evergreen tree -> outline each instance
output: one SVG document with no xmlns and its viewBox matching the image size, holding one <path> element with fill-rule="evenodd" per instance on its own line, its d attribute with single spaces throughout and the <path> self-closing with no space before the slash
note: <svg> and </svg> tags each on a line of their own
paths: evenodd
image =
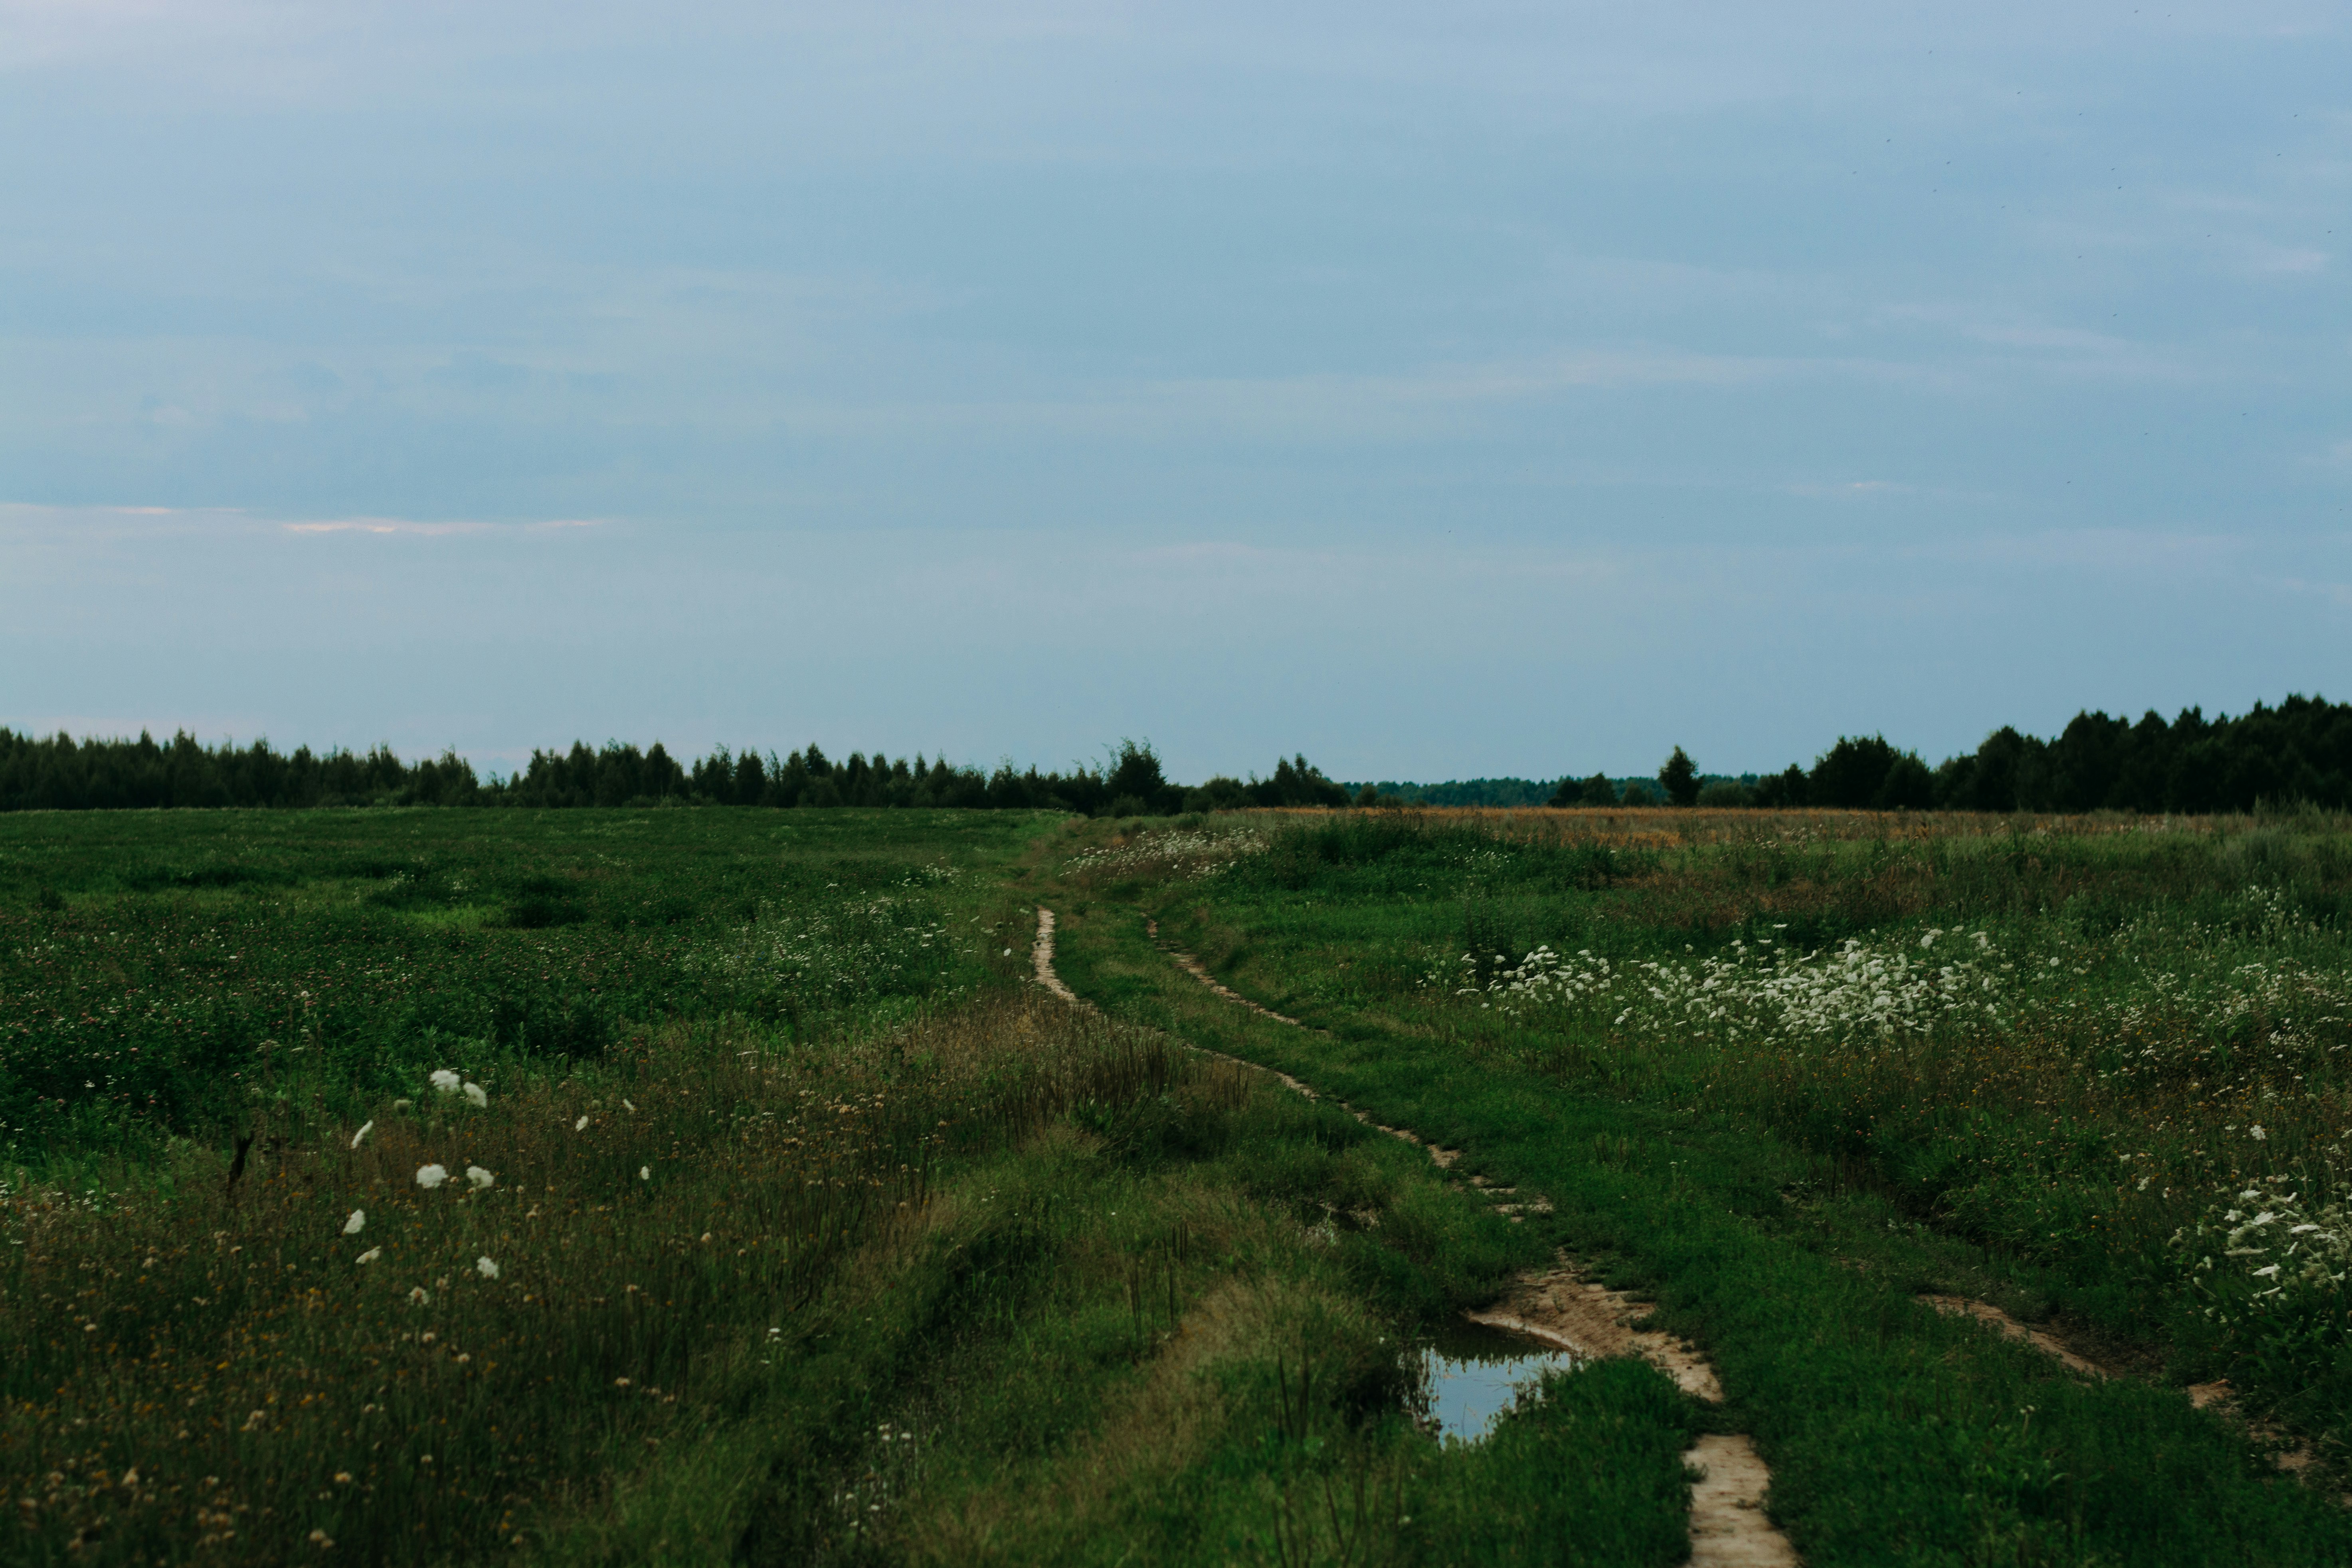
<svg viewBox="0 0 2352 1568">
<path fill-rule="evenodd" d="M 1657 776 L 1668 802 L 1675 806 L 1690 806 L 1696 805 L 1699 792 L 1699 779 L 1696 765 L 1681 747 L 1676 745 L 1668 760 L 1661 766 Z"/>
</svg>

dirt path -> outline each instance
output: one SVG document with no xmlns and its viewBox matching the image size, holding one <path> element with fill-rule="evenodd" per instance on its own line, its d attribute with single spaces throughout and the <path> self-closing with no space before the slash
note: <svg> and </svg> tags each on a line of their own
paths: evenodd
<svg viewBox="0 0 2352 1568">
<path fill-rule="evenodd" d="M 1969 1316 L 1993 1328 L 2003 1336 L 2028 1344 L 2082 1375 L 2100 1379 L 2123 1375 L 2116 1371 L 2074 1352 L 2052 1335 L 2020 1321 L 1997 1306 L 1977 1300 L 1956 1295 L 1927 1294 L 1918 1299 L 1945 1314 Z"/>
<path fill-rule="evenodd" d="M 1689 1394 L 1713 1404 L 1724 1397 L 1714 1370 L 1697 1349 L 1670 1335 L 1634 1326 L 1648 1314 L 1648 1305 L 1591 1279 L 1564 1254 L 1556 1269 L 1520 1277 L 1501 1302 L 1469 1316 L 1473 1321 L 1511 1331 L 1589 1358 L 1638 1356 L 1661 1369 Z M 1765 1511 L 1770 1472 L 1747 1434 L 1702 1436 L 1683 1457 L 1693 1479 L 1689 1528 L 1692 1568 L 1795 1568 L 1801 1559 Z M 1033 961 L 1038 983 L 1074 1005 L 1087 1006 L 1054 972 L 1054 912 L 1040 905 Z M 1221 997 L 1291 1027 L 1307 1027 L 1228 988 L 1192 955 L 1163 948 L 1176 963 Z M 1426 1150 L 1440 1169 L 1451 1167 L 1463 1151 L 1442 1148 L 1406 1130 L 1373 1121 L 1368 1113 L 1339 1101 L 1341 1107 L 1368 1125 Z M 1307 1099 L 1322 1098 L 1297 1079 L 1215 1052 L 1207 1053 L 1269 1074 Z M 1530 1196 L 1496 1207 L 1517 1222 L 1524 1212 L 1549 1212 L 1549 1200 Z M 1518 1195 L 1474 1177 L 1473 1189 L 1490 1198 Z M 1157 943 L 1157 921 L 1147 921 L 1147 934 Z"/>
<path fill-rule="evenodd" d="M 1089 1007 L 1058 976 L 1054 968 L 1055 918 L 1054 911 L 1043 906 L 1036 908 L 1037 925 L 1033 948 L 1033 964 L 1036 983 L 1072 1006 Z"/>
<path fill-rule="evenodd" d="M 1269 1019 L 1294 1026 L 1306 1027 L 1300 1021 L 1276 1012 L 1232 990 L 1217 981 L 1201 962 L 1193 955 L 1175 950 L 1163 948 L 1176 963 L 1223 998 L 1250 1009 Z M 1148 932 L 1156 938 L 1156 921 L 1147 921 Z"/>
<path fill-rule="evenodd" d="M 2194 1408 L 2210 1411 L 2245 1437 L 2270 1450 L 2271 1460 L 2278 1469 L 2307 1479 L 2319 1460 L 2310 1445 L 2298 1441 L 2273 1424 L 2249 1417 L 2238 1405 L 2230 1384 L 2224 1381 L 2190 1385 L 2183 1391 Z M 1996 1305 L 1962 1296 L 1928 1294 L 1918 1299 L 1941 1312 L 1972 1318 L 2008 1338 L 2023 1342 L 2082 1376 L 2096 1380 L 2123 1379 L 2133 1374 L 2083 1356 L 2049 1333 L 2021 1322 Z M 2352 1507 L 2352 1492 L 2338 1495 L 2338 1501 Z"/>
</svg>

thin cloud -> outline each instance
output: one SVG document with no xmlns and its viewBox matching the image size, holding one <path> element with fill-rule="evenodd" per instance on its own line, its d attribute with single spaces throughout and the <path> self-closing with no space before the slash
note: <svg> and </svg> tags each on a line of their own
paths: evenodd
<svg viewBox="0 0 2352 1568">
<path fill-rule="evenodd" d="M 2340 608 L 2352 609 L 2352 583 L 2312 580 L 2295 577 L 2269 577 L 2256 580 L 2263 584 L 2293 594 L 2320 598 Z"/>
<path fill-rule="evenodd" d="M 1787 487 L 1787 493 L 1806 498 L 1859 498 L 1890 494 L 1909 494 L 1916 490 L 1915 486 L 1896 481 L 1874 479 L 1859 479 L 1843 481 L 1795 483 Z"/>
<path fill-rule="evenodd" d="M 297 534 L 361 533 L 373 535 L 409 535 L 425 537 L 588 529 L 604 526 L 604 519 L 555 519 L 520 522 L 491 522 L 477 521 L 426 521 L 374 517 L 357 518 L 280 522 L 277 525 L 281 531 Z"/>
<path fill-rule="evenodd" d="M 430 537 L 485 531 L 488 525 L 477 522 L 427 522 L 404 520 L 367 518 L 343 520 L 279 523 L 282 531 L 297 534 L 326 534 L 350 532 L 381 535 L 407 534 Z"/>
<path fill-rule="evenodd" d="M 243 531 L 300 535 L 364 534 L 431 537 L 586 530 L 606 526 L 611 519 L 563 518 L 511 521 L 410 519 L 373 516 L 293 520 L 260 518 L 240 508 L 180 508 L 147 505 L 57 506 L 23 502 L 0 502 L 0 525 L 86 531 L 109 528 L 130 531 L 232 527 Z"/>
</svg>

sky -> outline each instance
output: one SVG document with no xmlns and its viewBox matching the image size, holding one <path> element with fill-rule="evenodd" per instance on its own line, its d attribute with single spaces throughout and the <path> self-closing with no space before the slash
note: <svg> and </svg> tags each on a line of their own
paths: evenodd
<svg viewBox="0 0 2352 1568">
<path fill-rule="evenodd" d="M 1336 777 L 1403 779 L 1646 772 L 1679 743 L 1709 773 L 1774 769 L 1874 731 L 1937 761 L 2005 723 L 2050 734 L 2080 709 L 2236 711 L 2295 692 L 2352 698 L 2352 11 L 2337 4 L 706 4 L 0 0 L 0 725 L 464 753 L 495 770 L 573 740 L 873 751 L 1058 766 L 1148 738 L 1180 779 L 1253 772 L 1301 750 Z"/>
</svg>

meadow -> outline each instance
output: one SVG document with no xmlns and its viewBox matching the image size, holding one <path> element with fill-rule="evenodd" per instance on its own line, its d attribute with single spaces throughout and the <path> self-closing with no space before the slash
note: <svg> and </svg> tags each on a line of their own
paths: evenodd
<svg viewBox="0 0 2352 1568">
<path fill-rule="evenodd" d="M 1469 1152 L 1464 1170 L 1550 1195 L 1561 1240 L 1655 1293 L 1665 1322 L 1707 1345 L 1775 1472 L 1774 1507 L 1809 1562 L 2343 1561 L 2350 1547 L 2336 1504 L 2347 1414 L 2346 1082 L 2346 823 L 2319 814 L 2256 820 L 1622 811 L 1267 813 L 1121 836 L 1073 857 L 1072 983 L 1127 1014 L 1273 1065 Z M 1928 1294 L 1987 1300 L 2053 1332 L 2117 1375 L 2087 1386 L 2047 1359 L 1927 1308 Z M 1306 1027 L 1240 1018 L 1170 965 L 1163 945 L 1198 954 L 1215 977 Z M 2226 1379 L 2240 1423 L 2192 1412 L 2181 1388 Z M 2295 1482 L 2269 1468 L 2280 1452 L 2308 1467 Z"/>
<path fill-rule="evenodd" d="M 7 1166 L 0 1204 L 0 1480 L 12 1499 L 11 1562 L 548 1562 L 1528 1561 L 1526 1542 L 1574 1535 L 1598 1562 L 1672 1562 L 1683 1544 L 1681 1449 L 1698 1414 L 1655 1372 L 1626 1363 L 1574 1380 L 1493 1443 L 1444 1446 L 1414 1421 L 1408 1347 L 1542 1255 L 1539 1241 L 1444 1184 L 1416 1151 L 1151 1028 L 1065 1006 L 1024 983 L 1038 845 L 1063 837 L 1061 819 L 989 815 L 647 811 L 462 818 L 432 811 L 13 817 L 0 871 Z"/>
<path fill-rule="evenodd" d="M 1772 1468 L 1771 1513 L 1810 1563 L 2352 1562 L 2341 1462 L 2347 1384 L 2344 825 L 2335 819 L 2023 819 L 1847 813 L 1251 811 L 1153 822 L 1000 813 L 648 809 L 22 815 L 0 822 L 1 1462 L 17 1562 L 1678 1563 L 1689 1550 L 1683 1453 L 1701 1432 L 1749 1432 Z M 1430 1429 L 1418 1347 L 1565 1251 L 1711 1356 L 1728 1397 L 1707 1405 L 1639 1360 L 1582 1364 L 1470 1445 Z M 1928 1292 L 1997 1303 L 2105 1364 L 2097 1380 L 1919 1301 Z M 1074 1010 L 1028 979 L 1037 907 L 1054 907 Z M 1178 967 L 1171 946 L 1297 1026 L 1236 1005 Z M 1464 1151 L 1450 1170 L 1339 1107 Z M 2181 1387 L 2221 1378 L 2235 1405 L 2193 1410 Z"/>
<path fill-rule="evenodd" d="M 1908 1215 L 1978 1245 L 2088 1329 L 2127 1345 L 2154 1321 L 2183 1381 L 2226 1375 L 2331 1442 L 2352 1413 L 2352 1388 L 2338 1370 L 2352 1173 L 2343 1141 L 2352 1123 L 2352 965 L 2341 918 L 2352 889 L 2352 839 L 2332 816 L 2230 822 L 1898 820 L 1680 821 L 1664 814 L 1580 831 L 1549 814 L 1541 825 L 1360 822 L 1280 837 L 1228 885 L 1263 889 L 1253 937 L 1321 946 L 1317 982 L 1281 994 L 1299 1007 L 1401 1011 L 1464 1055 L 1519 1064 L 1564 1085 L 1601 1086 L 1632 1100 L 1757 1122 L 1824 1158 Z M 1340 888 L 1371 927 L 1275 912 Z M 1402 885 L 1450 862 L 1465 872 L 1442 908 Z"/>
</svg>

